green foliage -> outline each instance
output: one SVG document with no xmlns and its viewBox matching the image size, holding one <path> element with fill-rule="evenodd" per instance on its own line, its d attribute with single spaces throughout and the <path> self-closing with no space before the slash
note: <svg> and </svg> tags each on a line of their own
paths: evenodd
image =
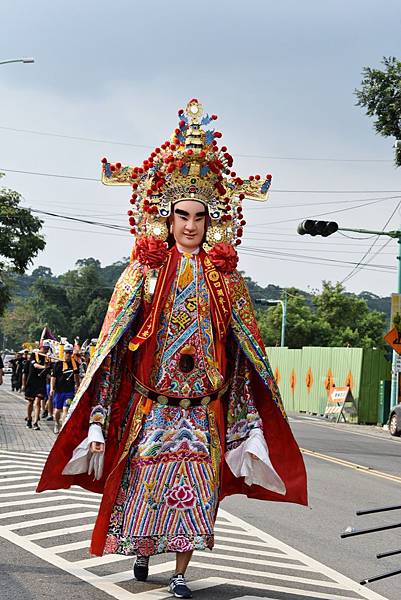
<svg viewBox="0 0 401 600">
<path fill-rule="evenodd" d="M 381 312 L 374 310 L 370 310 L 366 300 L 355 295 L 345 293 L 344 287 L 339 283 L 323 282 L 322 292 L 312 297 L 312 305 L 308 304 L 304 294 L 294 288 L 288 288 L 287 294 L 286 345 L 291 348 L 301 348 L 305 346 L 354 347 L 370 348 L 375 347 L 384 348 L 385 344 L 383 338 L 386 322 L 386 316 Z M 280 345 L 282 312 L 281 305 L 277 305 L 271 308 L 257 311 L 257 317 L 263 339 L 266 345 Z"/>
<path fill-rule="evenodd" d="M 38 340 L 45 324 L 57 335 L 66 337 L 71 341 L 78 336 L 82 342 L 86 339 L 98 336 L 115 282 L 126 265 L 125 260 L 102 268 L 100 262 L 92 257 L 77 261 L 75 268 L 55 278 L 50 269 L 42 266 L 35 269 L 30 277 L 22 277 L 21 293 L 7 309 L 2 322 L 3 333 L 7 338 L 9 347 L 17 347 L 25 341 L 33 341 Z M 32 283 L 27 291 L 27 280 Z"/>
<path fill-rule="evenodd" d="M 355 90 L 355 94 L 358 100 L 357 105 L 365 107 L 367 116 L 375 117 L 374 125 L 376 132 L 386 137 L 394 136 L 396 140 L 401 141 L 401 62 L 394 57 L 384 57 L 382 63 L 384 66 L 384 70 L 376 69 L 365 67 L 362 72 L 363 76 L 360 89 Z M 401 166 L 401 146 L 397 146 L 395 153 L 395 162 L 396 166 Z"/>
<path fill-rule="evenodd" d="M 41 234 L 42 221 L 32 215 L 31 210 L 20 207 L 21 195 L 11 189 L 0 188 L 0 314 L 1 316 L 10 298 L 9 277 L 13 272 L 22 274 L 31 263 L 33 259 L 45 246 L 45 242 Z"/>
</svg>

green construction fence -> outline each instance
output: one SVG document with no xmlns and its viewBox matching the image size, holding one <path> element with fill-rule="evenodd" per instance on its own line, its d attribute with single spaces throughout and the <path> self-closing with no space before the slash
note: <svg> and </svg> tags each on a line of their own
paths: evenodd
<svg viewBox="0 0 401 600">
<path fill-rule="evenodd" d="M 299 412 L 324 415 L 329 389 L 334 385 L 338 387 L 350 386 L 357 408 L 357 423 L 374 424 L 380 422 L 379 396 L 380 382 L 391 380 L 391 365 L 382 350 L 374 349 L 349 348 L 307 347 L 300 349 L 292 349 L 277 347 L 267 347 L 266 352 L 281 393 L 285 407 L 287 412 Z"/>
</svg>

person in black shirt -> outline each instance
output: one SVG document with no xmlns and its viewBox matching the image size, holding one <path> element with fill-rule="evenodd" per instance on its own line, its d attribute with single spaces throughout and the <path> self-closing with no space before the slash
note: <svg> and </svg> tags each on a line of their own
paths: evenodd
<svg viewBox="0 0 401 600">
<path fill-rule="evenodd" d="M 42 351 L 34 350 L 31 354 L 30 359 L 26 362 L 24 367 L 23 386 L 25 393 L 25 397 L 28 403 L 27 410 L 26 427 L 36 430 L 41 430 L 38 423 L 39 419 L 41 402 L 45 396 L 47 375 L 51 367 L 50 357 L 45 356 L 49 353 L 50 348 L 50 344 L 45 341 Z"/>
<path fill-rule="evenodd" d="M 50 390 L 50 399 L 53 403 L 54 433 L 58 433 L 63 422 L 67 414 L 68 409 L 75 394 L 75 390 L 79 387 L 80 381 L 78 364 L 72 355 L 73 349 L 72 344 L 66 343 L 64 347 L 64 360 L 59 360 L 54 364 L 51 375 Z"/>
<path fill-rule="evenodd" d="M 3 381 L 3 372 L 4 366 L 3 361 L 1 355 L 0 356 L 0 385 L 2 385 Z"/>
</svg>

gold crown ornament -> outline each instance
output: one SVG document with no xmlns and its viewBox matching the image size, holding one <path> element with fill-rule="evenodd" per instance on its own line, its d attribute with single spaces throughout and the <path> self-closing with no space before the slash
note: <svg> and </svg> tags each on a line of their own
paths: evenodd
<svg viewBox="0 0 401 600">
<path fill-rule="evenodd" d="M 263 180 L 259 175 L 251 176 L 247 179 L 242 179 L 232 171 L 233 159 L 225 146 L 219 148 L 217 140 L 223 136 L 219 131 L 203 128 L 217 119 L 216 115 L 207 115 L 197 99 L 192 99 L 184 110 L 178 110 L 179 123 L 170 139 L 154 150 L 140 167 L 123 166 L 118 162 L 112 165 L 106 158 L 102 158 L 102 182 L 107 185 L 131 185 L 133 193 L 130 201 L 132 206 L 128 213 L 131 233 L 139 240 L 143 238 L 151 238 L 165 242 L 168 237 L 168 220 L 174 203 L 180 200 L 196 200 L 203 203 L 207 209 L 210 220 L 204 245 L 205 250 L 209 251 L 214 245 L 223 243 L 235 246 L 240 244 L 245 223 L 242 212 L 242 200 L 247 199 L 261 201 L 267 200 L 271 179 L 270 173 Z"/>
</svg>

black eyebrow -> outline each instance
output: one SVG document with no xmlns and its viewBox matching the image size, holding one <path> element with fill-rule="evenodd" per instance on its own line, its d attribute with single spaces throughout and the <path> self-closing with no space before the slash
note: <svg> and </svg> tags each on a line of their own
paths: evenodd
<svg viewBox="0 0 401 600">
<path fill-rule="evenodd" d="M 178 208 L 177 207 L 174 211 L 174 213 L 184 216 L 188 217 L 189 216 L 189 212 L 186 211 Z M 207 216 L 206 215 L 206 211 L 201 211 L 203 212 L 198 212 L 194 215 L 197 217 Z"/>
</svg>

